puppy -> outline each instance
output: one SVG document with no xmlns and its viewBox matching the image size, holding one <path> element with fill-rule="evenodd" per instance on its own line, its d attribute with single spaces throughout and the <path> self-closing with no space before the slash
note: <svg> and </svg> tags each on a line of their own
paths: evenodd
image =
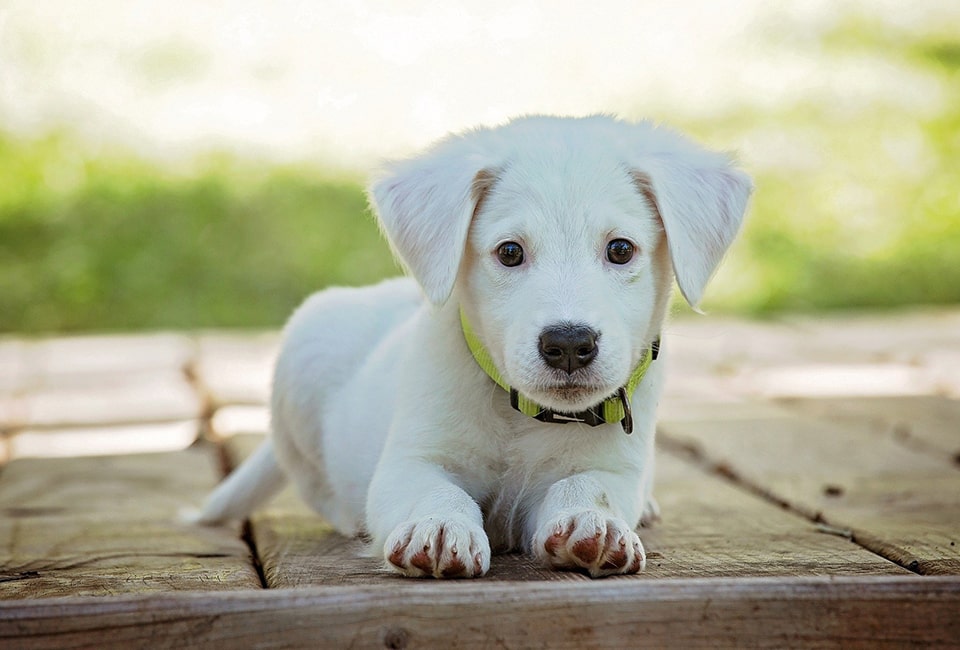
<svg viewBox="0 0 960 650">
<path fill-rule="evenodd" d="M 330 289 L 308 298 L 288 322 L 274 377 L 271 438 L 211 495 L 198 519 L 206 524 L 244 516 L 291 480 L 304 500 L 346 535 L 367 535 L 389 569 L 408 576 L 477 577 L 488 571 L 492 552 L 523 550 L 548 566 L 600 576 L 641 572 L 646 556 L 635 529 L 642 518 L 657 515 L 652 495 L 655 410 L 665 374 L 659 342 L 674 277 L 687 301 L 693 306 L 738 231 L 751 189 L 751 181 L 723 155 L 704 150 L 678 134 L 647 123 L 627 123 L 603 116 L 573 119 L 534 116 L 444 139 L 420 156 L 389 165 L 369 190 L 384 233 L 411 277 L 357 289 Z"/>
</svg>

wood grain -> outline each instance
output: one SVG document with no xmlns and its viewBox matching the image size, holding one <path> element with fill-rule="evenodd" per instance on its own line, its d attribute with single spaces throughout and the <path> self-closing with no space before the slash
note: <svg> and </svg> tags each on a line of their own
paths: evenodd
<svg viewBox="0 0 960 650">
<path fill-rule="evenodd" d="M 69 427 L 189 420 L 198 416 L 201 405 L 185 379 L 184 370 L 193 353 L 194 345 L 189 337 L 175 334 L 148 334 L 140 335 L 87 336 L 0 342 L 0 430 L 39 429 L 61 429 Z"/>
<path fill-rule="evenodd" d="M 942 396 L 895 396 L 882 398 L 838 398 L 830 399 L 796 398 L 781 400 L 784 405 L 801 413 L 842 423 L 871 427 L 877 435 L 888 436 L 917 450 L 936 455 L 953 463 L 960 469 L 960 401 Z"/>
<path fill-rule="evenodd" d="M 50 387 L 24 393 L 16 397 L 14 413 L 23 417 L 22 421 L 9 423 L 10 428 L 53 429 L 124 423 L 173 422 L 197 418 L 201 415 L 202 407 L 201 401 L 189 385 L 182 371 L 172 369 L 164 372 L 143 372 L 138 375 L 132 374 L 120 385 L 111 385 L 110 380 L 116 381 L 114 377 L 101 378 L 91 377 L 84 383 Z"/>
<path fill-rule="evenodd" d="M 217 480 L 217 471 L 210 448 L 196 448 L 181 452 L 129 456 L 14 460 L 0 476 L 0 598 L 7 599 L 78 595 L 259 588 L 260 582 L 237 530 L 194 527 L 177 522 L 176 515 L 187 504 L 197 504 Z"/>
<path fill-rule="evenodd" d="M 0 648 L 427 647 L 865 647 L 958 647 L 960 636 L 960 494 L 956 402 L 945 398 L 960 384 L 955 364 L 959 313 L 939 318 L 892 318 L 884 328 L 874 320 L 800 320 L 772 325 L 710 319 L 694 326 L 678 322 L 673 334 L 678 369 L 664 398 L 658 488 L 664 521 L 640 532 L 648 551 L 648 570 L 640 576 L 591 580 L 579 574 L 547 571 L 523 555 L 497 556 L 485 580 L 448 582 L 402 579 L 383 572 L 358 541 L 338 536 L 289 491 L 253 519 L 251 529 L 270 589 L 263 589 L 238 529 L 181 527 L 172 517 L 184 505 L 197 505 L 219 476 L 212 448 L 130 457 L 16 460 L 0 472 Z M 0 428 L 18 429 L 32 417 L 42 428 L 31 435 L 40 454 L 46 426 L 89 423 L 100 419 L 93 406 L 137 419 L 169 417 L 145 390 L 128 399 L 121 386 L 134 374 L 140 386 L 178 384 L 184 363 L 194 372 L 184 414 L 214 415 L 214 430 L 222 426 L 210 409 L 225 403 L 259 404 L 265 396 L 264 369 L 273 342 L 264 336 L 248 351 L 242 337 L 198 346 L 180 336 L 136 341 L 0 342 Z M 902 396 L 888 386 L 884 399 L 852 398 L 841 384 L 830 389 L 843 399 L 813 398 L 814 392 L 774 403 L 758 396 L 793 393 L 762 385 L 782 369 L 810 370 L 816 364 L 851 364 L 862 370 L 909 367 L 929 378 Z M 905 323 L 912 334 L 905 345 L 888 334 Z M 240 437 L 229 445 L 240 456 L 256 439 Z M 88 390 L 102 392 L 96 404 L 82 404 Z M 260 419 L 236 419 L 232 429 Z"/>
<path fill-rule="evenodd" d="M 512 648 L 737 647 L 900 648 L 907 646 L 954 648 L 960 635 L 960 579 L 907 577 L 903 578 L 809 578 L 676 580 L 648 581 L 613 579 L 572 583 L 534 583 L 402 581 L 387 589 L 377 585 L 216 594 L 182 594 L 0 603 L 0 645 L 36 648 L 212 648 L 235 647 L 335 648 L 359 647 Z"/>
<path fill-rule="evenodd" d="M 234 404 L 264 404 L 268 402 L 273 369 L 279 346 L 279 337 L 276 332 L 248 333 L 242 334 L 213 333 L 200 335 L 197 339 L 197 354 L 192 369 L 196 379 L 216 405 Z"/>
<path fill-rule="evenodd" d="M 914 571 L 927 574 L 960 574 L 960 474 L 948 460 L 916 451 L 887 436 L 879 435 L 864 421 L 837 422 L 788 414 L 772 419 L 765 414 L 755 419 L 747 416 L 706 420 L 674 420 L 663 423 L 664 441 L 678 449 L 685 449 L 707 466 L 760 495 L 826 525 L 833 531 L 845 531 L 860 544 Z M 715 405 L 722 412 L 724 405 Z"/>
<path fill-rule="evenodd" d="M 663 515 L 661 521 L 651 528 L 642 530 L 642 537 L 649 552 L 647 577 L 678 577 L 894 575 L 907 573 L 904 569 L 850 542 L 848 538 L 824 533 L 823 529 L 799 515 L 739 488 L 680 459 L 666 448 L 658 449 L 656 493 Z"/>
</svg>

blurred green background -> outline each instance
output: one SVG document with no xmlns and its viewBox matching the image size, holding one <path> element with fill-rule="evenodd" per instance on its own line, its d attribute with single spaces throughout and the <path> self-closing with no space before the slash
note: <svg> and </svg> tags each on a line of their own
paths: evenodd
<svg viewBox="0 0 960 650">
<path fill-rule="evenodd" d="M 185 162 L 144 155 L 123 142 L 93 145 L 68 124 L 26 131 L 0 125 L 0 331 L 34 333 L 151 328 L 277 327 L 310 291 L 332 284 L 363 284 L 397 272 L 367 208 L 359 166 L 319 161 L 280 161 L 214 146 Z M 877 20 L 867 9 L 844 13 L 794 48 L 841 62 L 863 61 L 891 87 L 866 103 L 845 101 L 844 90 L 797 95 L 793 100 L 765 105 L 761 100 L 688 114 L 659 105 L 648 111 L 639 97 L 624 113 L 664 120 L 715 147 L 737 150 L 758 185 L 745 230 L 708 292 L 706 310 L 764 316 L 796 311 L 960 303 L 960 32 L 953 24 L 899 25 Z M 183 62 L 153 57 L 150 70 Z M 783 24 L 768 37 L 778 40 L 794 32 Z"/>
<path fill-rule="evenodd" d="M 370 213 L 358 178 L 307 167 L 256 164 L 231 157 L 210 157 L 184 176 L 126 154 L 102 155 L 88 160 L 68 135 L 56 134 L 38 141 L 17 142 L 8 138 L 0 143 L 0 176 L 14 181 L 0 188 L 0 329 L 27 332 L 166 328 L 278 326 L 310 291 L 331 284 L 363 284 L 397 272 Z"/>
</svg>

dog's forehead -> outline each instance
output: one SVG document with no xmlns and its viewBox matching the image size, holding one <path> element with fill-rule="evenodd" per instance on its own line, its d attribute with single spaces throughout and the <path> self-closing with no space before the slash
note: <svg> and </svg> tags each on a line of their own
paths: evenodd
<svg viewBox="0 0 960 650">
<path fill-rule="evenodd" d="M 516 192 L 538 192 L 546 198 L 551 197 L 571 198 L 609 193 L 613 189 L 626 187 L 629 183 L 628 167 L 613 155 L 594 152 L 587 152 L 538 150 L 523 153 L 512 158 L 501 172 L 504 189 Z"/>
<path fill-rule="evenodd" d="M 611 152 L 565 149 L 555 144 L 551 146 L 529 149 L 515 156 L 496 173 L 497 178 L 483 204 L 476 227 L 480 232 L 500 228 L 525 229 L 575 228 L 579 230 L 608 229 L 616 222 L 645 212 L 646 206 L 631 177 L 628 167 Z"/>
</svg>

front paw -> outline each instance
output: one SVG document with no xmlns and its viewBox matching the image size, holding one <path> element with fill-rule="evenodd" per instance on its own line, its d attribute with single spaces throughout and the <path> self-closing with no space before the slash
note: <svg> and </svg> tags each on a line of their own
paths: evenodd
<svg viewBox="0 0 960 650">
<path fill-rule="evenodd" d="M 481 527 L 464 519 L 452 518 L 428 517 L 417 521 L 406 522 L 397 527 L 388 538 L 384 547 L 384 555 L 389 567 L 404 575 L 418 577 L 454 578 L 483 576 L 489 568 L 491 552 L 488 538 Z"/>
<path fill-rule="evenodd" d="M 584 511 L 572 515 L 560 517 L 541 527 L 533 541 L 533 551 L 542 562 L 556 569 L 586 570 L 592 577 L 620 574 L 639 573 L 645 566 L 645 553 L 637 533 L 623 519 L 608 517 L 593 511 Z"/>
</svg>

